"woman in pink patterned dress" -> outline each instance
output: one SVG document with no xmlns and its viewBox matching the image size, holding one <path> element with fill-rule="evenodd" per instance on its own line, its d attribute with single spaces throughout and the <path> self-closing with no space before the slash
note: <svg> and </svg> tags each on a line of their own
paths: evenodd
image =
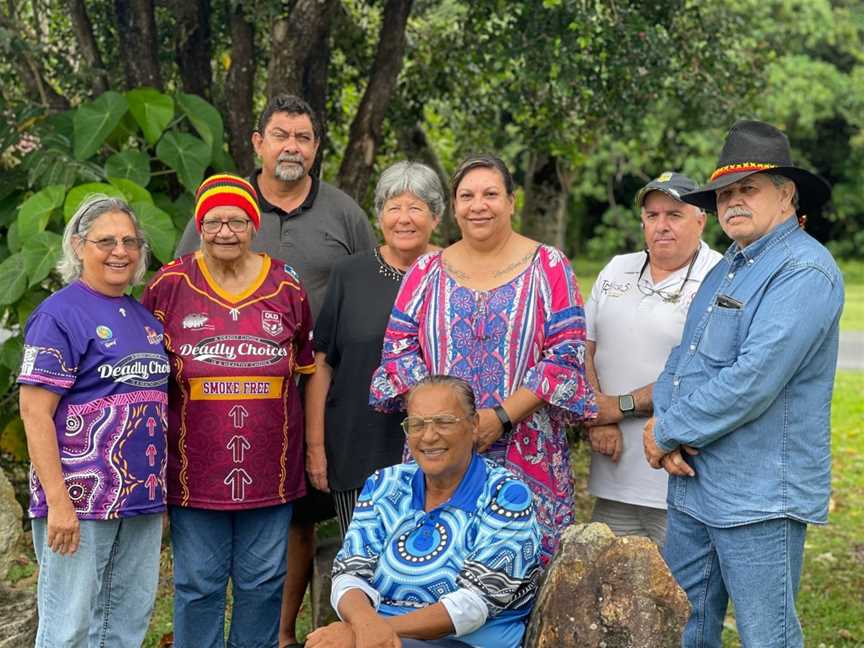
<svg viewBox="0 0 864 648">
<path fill-rule="evenodd" d="M 477 395 L 480 419 L 477 437 L 478 449 L 525 481 L 533 491 L 542 535 L 542 561 L 547 563 L 557 547 L 561 531 L 573 521 L 573 487 L 565 425 L 596 416 L 596 401 L 584 373 L 585 329 L 583 302 L 571 267 L 563 252 L 515 233 L 511 223 L 515 203 L 513 180 L 505 164 L 493 155 L 470 157 L 459 166 L 453 181 L 454 213 L 463 238 L 441 252 L 434 252 L 421 257 L 407 273 L 398 294 L 384 340 L 381 365 L 373 375 L 369 404 L 381 410 L 402 409 L 402 396 L 427 374 L 451 374 L 469 381 Z"/>
</svg>

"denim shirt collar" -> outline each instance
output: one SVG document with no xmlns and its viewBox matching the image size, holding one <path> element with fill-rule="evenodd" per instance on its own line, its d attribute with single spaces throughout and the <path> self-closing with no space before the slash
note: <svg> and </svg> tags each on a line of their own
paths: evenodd
<svg viewBox="0 0 864 648">
<path fill-rule="evenodd" d="M 775 228 L 749 245 L 742 249 L 736 241 L 732 243 L 723 257 L 729 262 L 733 263 L 737 260 L 740 254 L 740 263 L 747 262 L 754 262 L 764 252 L 783 240 L 790 234 L 799 228 L 797 216 L 793 214 L 790 218 L 776 226 Z"/>
<path fill-rule="evenodd" d="M 449 500 L 440 506 L 455 506 L 471 514 L 476 510 L 478 500 L 482 493 L 487 477 L 487 469 L 484 461 L 477 453 L 473 453 L 472 459 L 456 490 Z M 422 512 L 425 508 L 425 475 L 419 465 L 411 480 L 412 495 L 411 508 Z"/>
</svg>

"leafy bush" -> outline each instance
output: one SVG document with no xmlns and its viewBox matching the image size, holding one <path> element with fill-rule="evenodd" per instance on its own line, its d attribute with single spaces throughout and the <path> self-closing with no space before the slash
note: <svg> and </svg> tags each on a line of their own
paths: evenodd
<svg viewBox="0 0 864 648">
<path fill-rule="evenodd" d="M 53 269 L 61 255 L 61 235 L 64 227 L 84 199 L 96 192 L 126 199 L 139 218 L 154 256 L 154 268 L 172 259 L 175 243 L 191 214 L 195 191 L 209 168 L 217 171 L 234 169 L 233 162 L 225 149 L 222 117 L 212 105 L 200 97 L 179 92 L 173 96 L 145 87 L 122 93 L 110 91 L 69 111 L 44 117 L 29 105 L 14 110 L 0 105 L 0 204 L 0 348 L 0 449 L 22 459 L 26 451 L 21 423 L 17 416 L 17 390 L 13 379 L 19 370 L 24 322 L 35 307 L 62 284 Z"/>
</svg>

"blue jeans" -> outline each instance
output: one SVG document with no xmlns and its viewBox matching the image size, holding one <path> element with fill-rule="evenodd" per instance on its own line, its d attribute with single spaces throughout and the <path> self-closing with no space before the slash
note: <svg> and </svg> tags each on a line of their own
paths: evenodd
<svg viewBox="0 0 864 648">
<path fill-rule="evenodd" d="M 682 641 L 683 648 L 721 648 L 722 626 L 730 596 L 734 604 L 738 633 L 744 648 L 803 648 L 803 636 L 795 607 L 802 566 L 806 525 L 788 518 L 782 518 L 727 528 L 709 527 L 687 514 L 670 507 L 664 556 L 674 576 L 686 593 L 692 608 Z"/>
<path fill-rule="evenodd" d="M 227 584 L 230 576 L 232 582 L 233 608 L 228 643 L 229 648 L 269 648 L 277 646 L 283 581 L 285 577 L 288 530 L 292 511 L 291 504 L 236 511 L 220 511 L 175 506 L 169 507 L 174 564 L 175 599 L 174 604 L 174 648 L 221 648 L 225 647 L 224 628 Z"/>
<path fill-rule="evenodd" d="M 54 552 L 47 546 L 47 522 L 45 518 L 32 519 L 33 545 L 39 565 L 37 596 L 39 622 L 35 648 L 139 648 L 146 633 L 158 583 L 162 527 L 162 514 L 149 514 L 112 520 L 80 520 L 80 546 L 74 554 L 64 556 Z"/>
</svg>

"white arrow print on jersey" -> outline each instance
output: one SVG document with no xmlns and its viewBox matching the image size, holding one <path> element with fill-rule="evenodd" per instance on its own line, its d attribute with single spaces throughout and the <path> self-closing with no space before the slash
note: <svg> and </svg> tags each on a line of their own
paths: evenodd
<svg viewBox="0 0 864 648">
<path fill-rule="evenodd" d="M 242 463 L 244 459 L 244 453 L 251 448 L 250 442 L 244 437 L 240 435 L 234 435 L 225 446 L 232 451 L 232 455 L 234 463 Z"/>
<path fill-rule="evenodd" d="M 248 417 L 248 411 L 241 405 L 234 405 L 231 409 L 228 414 L 233 420 L 234 429 L 240 429 L 244 427 L 246 417 Z"/>
<path fill-rule="evenodd" d="M 234 468 L 225 479 L 223 483 L 231 487 L 232 491 L 232 500 L 237 502 L 245 500 L 245 486 L 251 484 L 253 480 L 243 468 Z"/>
</svg>

